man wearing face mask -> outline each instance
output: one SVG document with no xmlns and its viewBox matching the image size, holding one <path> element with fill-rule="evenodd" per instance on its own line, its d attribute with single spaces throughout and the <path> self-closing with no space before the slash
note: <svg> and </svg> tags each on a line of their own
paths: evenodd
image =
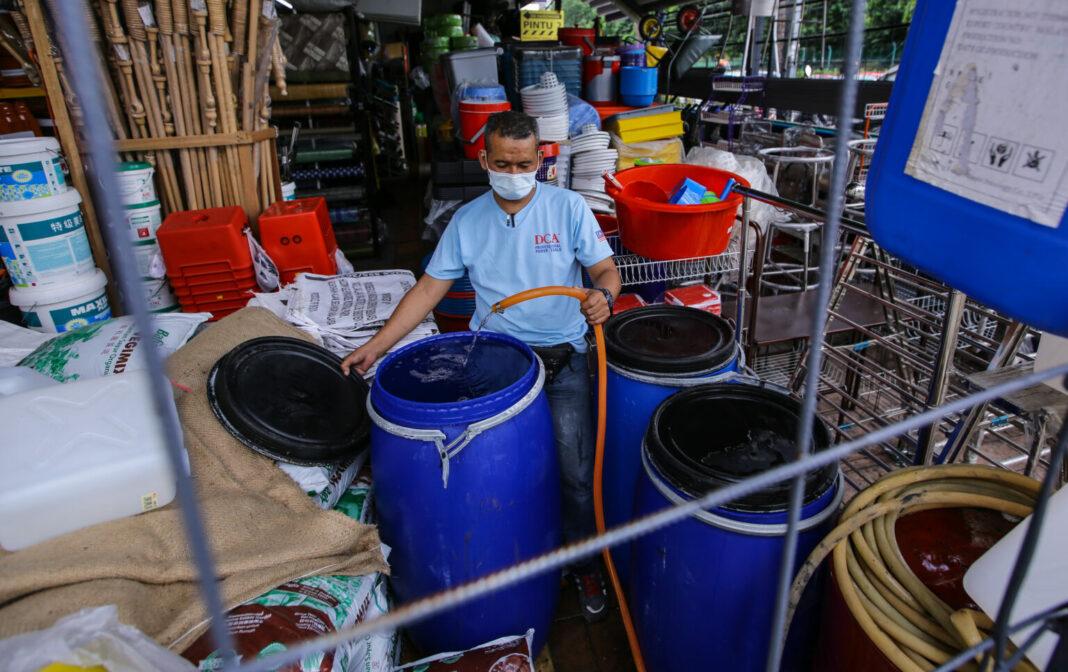
<svg viewBox="0 0 1068 672">
<path fill-rule="evenodd" d="M 566 543 L 595 533 L 592 492 L 595 432 L 585 338 L 588 325 L 605 323 L 622 286 L 611 249 L 585 201 L 577 193 L 536 182 L 535 177 L 540 161 L 534 120 L 526 114 L 512 111 L 491 115 L 485 129 L 485 149 L 479 154 L 482 167 L 488 171 L 491 191 L 462 206 L 451 219 L 424 274 L 375 337 L 346 357 L 341 368 L 363 372 L 415 327 L 445 295 L 454 281 L 467 272 L 476 292 L 476 309 L 470 325 L 474 329 L 486 318 L 485 328 L 514 336 L 532 346 L 546 365 L 546 391 L 552 412 L 563 494 L 563 529 Z M 606 613 L 607 597 L 598 564 L 591 562 L 571 569 L 587 620 L 600 620 Z M 502 313 L 491 314 L 491 305 L 525 289 L 554 285 L 581 286 L 583 269 L 593 282 L 578 312 L 572 297 L 547 297 L 519 304 Z"/>
</svg>

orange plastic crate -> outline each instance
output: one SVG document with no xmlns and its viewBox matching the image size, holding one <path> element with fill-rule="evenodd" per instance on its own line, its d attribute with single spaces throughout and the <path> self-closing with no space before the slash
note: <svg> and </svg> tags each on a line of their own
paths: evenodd
<svg viewBox="0 0 1068 672">
<path fill-rule="evenodd" d="M 335 257 L 337 246 L 325 199 L 318 197 L 276 202 L 267 208 L 258 219 L 261 243 L 278 268 L 283 285 L 292 282 L 298 273 L 305 272 L 331 275 L 337 272 Z"/>
</svg>

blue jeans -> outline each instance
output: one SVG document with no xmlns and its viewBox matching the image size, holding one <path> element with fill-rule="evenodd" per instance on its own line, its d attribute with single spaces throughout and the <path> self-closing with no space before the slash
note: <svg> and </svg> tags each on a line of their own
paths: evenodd
<svg viewBox="0 0 1068 672">
<path fill-rule="evenodd" d="M 562 367 L 553 382 L 545 386 L 553 420 L 555 441 L 561 474 L 563 540 L 568 543 L 590 536 L 595 533 L 595 524 L 592 487 L 593 483 L 595 431 L 588 362 L 586 353 L 572 353 L 569 364 Z"/>
</svg>

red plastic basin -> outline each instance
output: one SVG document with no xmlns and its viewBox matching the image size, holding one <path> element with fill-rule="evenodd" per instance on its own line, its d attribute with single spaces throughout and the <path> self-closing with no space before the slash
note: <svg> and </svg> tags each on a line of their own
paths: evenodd
<svg viewBox="0 0 1068 672">
<path fill-rule="evenodd" d="M 703 205 L 672 205 L 629 196 L 606 180 L 606 191 L 615 201 L 621 242 L 626 248 L 639 255 L 661 261 L 716 255 L 726 251 L 738 208 L 742 202 L 742 195 L 732 193 L 726 201 Z M 640 181 L 653 183 L 669 195 L 683 179 L 689 178 L 717 193 L 721 192 L 729 179 L 734 179 L 740 185 L 748 187 L 749 183 L 741 176 L 725 171 L 688 164 L 663 164 L 635 167 L 615 174 L 616 180 L 623 185 L 625 193 L 627 184 Z"/>
</svg>

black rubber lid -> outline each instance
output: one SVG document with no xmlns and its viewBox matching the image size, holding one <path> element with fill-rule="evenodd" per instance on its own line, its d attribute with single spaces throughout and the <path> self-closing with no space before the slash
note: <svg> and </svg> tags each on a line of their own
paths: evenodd
<svg viewBox="0 0 1068 672">
<path fill-rule="evenodd" d="M 781 392 L 749 384 L 720 383 L 696 386 L 671 396 L 656 409 L 646 435 L 646 444 L 650 459 L 660 472 L 673 486 L 695 498 L 714 490 L 769 470 L 794 459 L 795 441 L 801 408 L 799 401 Z M 785 481 L 736 501 L 724 507 L 732 510 L 765 512 L 784 510 L 788 505 L 791 482 Z M 832 487 L 837 475 L 837 464 L 832 464 L 807 474 L 804 502 L 812 502 Z M 830 432 L 818 417 L 813 429 L 813 451 L 817 452 L 830 446 Z"/>
<path fill-rule="evenodd" d="M 367 384 L 358 375 L 343 376 L 338 357 L 317 345 L 298 339 L 282 337 L 264 337 L 248 341 L 231 350 L 216 363 L 208 379 L 208 399 L 215 414 L 229 432 L 251 449 L 280 461 L 302 465 L 331 465 L 354 457 L 366 443 L 370 429 L 370 419 L 366 411 Z"/>
<path fill-rule="evenodd" d="M 717 369 L 727 364 L 735 353 L 734 333 L 729 323 L 723 318 L 695 308 L 671 305 L 655 305 L 631 309 L 610 318 L 605 329 L 606 348 L 609 361 L 629 369 L 653 373 L 676 374 L 690 374 Z"/>
</svg>

